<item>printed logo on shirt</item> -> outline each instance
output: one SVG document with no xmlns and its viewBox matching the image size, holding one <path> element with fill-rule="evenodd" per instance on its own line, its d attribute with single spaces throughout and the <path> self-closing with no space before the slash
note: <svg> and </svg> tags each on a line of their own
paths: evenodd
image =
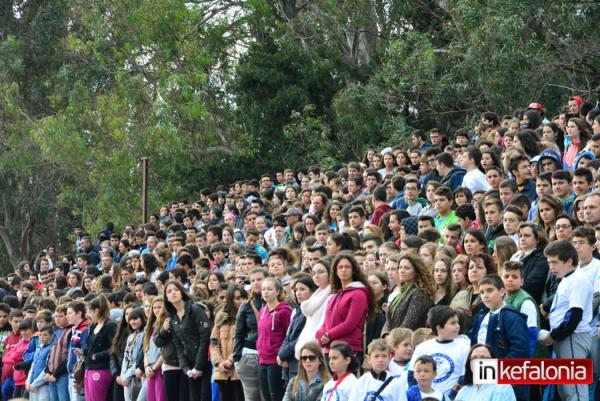
<svg viewBox="0 0 600 401">
<path fill-rule="evenodd" d="M 441 383 L 449 379 L 452 375 L 455 369 L 455 365 L 453 360 L 447 355 L 442 353 L 434 353 L 430 356 L 435 360 L 438 372 L 447 372 L 442 376 L 438 375 L 433 381 L 433 383 Z"/>
<path fill-rule="evenodd" d="M 374 400 L 380 401 L 384 401 L 384 400 L 381 394 L 376 397 L 378 398 L 375 398 L 375 391 L 368 391 L 364 399 L 364 401 L 376 401 Z"/>
</svg>

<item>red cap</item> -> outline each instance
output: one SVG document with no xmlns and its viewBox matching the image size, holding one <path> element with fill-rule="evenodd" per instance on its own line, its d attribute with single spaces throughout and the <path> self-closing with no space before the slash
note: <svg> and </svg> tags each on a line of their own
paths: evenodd
<svg viewBox="0 0 600 401">
<path fill-rule="evenodd" d="M 573 96 L 568 100 L 575 100 L 579 107 L 581 107 L 583 103 L 583 100 L 581 96 Z"/>
<path fill-rule="evenodd" d="M 530 103 L 527 107 L 527 109 L 537 110 L 541 110 L 544 109 L 544 105 L 538 102 L 532 102 L 534 103 Z"/>
</svg>

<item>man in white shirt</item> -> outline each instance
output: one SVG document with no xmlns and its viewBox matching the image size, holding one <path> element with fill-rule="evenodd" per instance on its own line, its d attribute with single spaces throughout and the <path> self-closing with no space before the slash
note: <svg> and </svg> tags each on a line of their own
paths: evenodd
<svg viewBox="0 0 600 401">
<path fill-rule="evenodd" d="M 473 193 L 481 190 L 486 191 L 491 188 L 488 182 L 487 182 L 485 174 L 480 169 L 480 163 L 482 156 L 481 151 L 474 146 L 470 146 L 464 151 L 462 159 L 462 166 L 467 172 L 463 178 L 462 186 L 468 188 Z"/>
</svg>

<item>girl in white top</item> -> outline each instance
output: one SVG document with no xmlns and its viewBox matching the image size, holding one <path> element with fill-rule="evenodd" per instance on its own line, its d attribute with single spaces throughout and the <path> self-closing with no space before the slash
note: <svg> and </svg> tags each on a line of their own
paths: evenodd
<svg viewBox="0 0 600 401">
<path fill-rule="evenodd" d="M 296 359 L 299 359 L 301 347 L 309 341 L 315 341 L 315 333 L 319 330 L 323 323 L 328 299 L 331 294 L 329 283 L 329 278 L 330 266 L 328 262 L 324 260 L 320 260 L 312 266 L 312 278 L 318 288 L 311 296 L 308 300 L 303 301 L 300 306 L 302 313 L 306 318 L 305 324 L 298 338 L 295 348 Z"/>
<path fill-rule="evenodd" d="M 329 365 L 333 375 L 333 378 L 325 384 L 321 401 L 347 401 L 351 394 L 352 389 L 357 379 L 351 371 L 355 370 L 356 366 L 356 362 L 354 358 L 354 353 L 348 344 L 341 342 L 335 342 L 330 346 L 329 357 Z"/>
</svg>

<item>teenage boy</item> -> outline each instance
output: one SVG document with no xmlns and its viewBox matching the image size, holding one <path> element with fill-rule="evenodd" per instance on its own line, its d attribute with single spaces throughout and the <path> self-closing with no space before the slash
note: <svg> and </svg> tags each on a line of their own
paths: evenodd
<svg viewBox="0 0 600 401">
<path fill-rule="evenodd" d="M 489 251 L 493 251 L 495 240 L 497 237 L 506 235 L 503 225 L 502 208 L 501 201 L 495 198 L 490 198 L 485 202 L 484 207 L 485 218 L 486 222 L 485 237 Z"/>
<path fill-rule="evenodd" d="M 549 314 L 550 332 L 543 341 L 546 346 L 553 345 L 557 358 L 585 358 L 589 355 L 591 343 L 590 330 L 590 322 L 592 318 L 592 310 L 593 288 L 588 276 L 582 269 L 575 269 L 579 262 L 577 251 L 571 243 L 560 239 L 549 244 L 544 251 L 551 272 L 561 279 L 556 291 Z M 588 400 L 587 385 L 558 385 L 558 393 L 563 401 Z"/>
<path fill-rule="evenodd" d="M 535 182 L 532 178 L 529 159 L 526 156 L 522 155 L 510 159 L 508 167 L 509 172 L 512 174 L 516 181 L 518 193 L 524 194 L 532 201 L 536 199 Z"/>
<path fill-rule="evenodd" d="M 572 215 L 572 211 L 575 198 L 575 196 L 572 191 L 572 177 L 571 173 L 567 170 L 558 170 L 553 173 L 552 178 L 552 184 L 553 194 L 562 201 L 564 210 L 567 215 Z"/>
<path fill-rule="evenodd" d="M 573 190 L 576 197 L 579 196 L 588 194 L 590 192 L 593 185 L 593 175 L 590 169 L 581 167 L 575 170 L 572 183 L 573 185 Z"/>
<path fill-rule="evenodd" d="M 487 275 L 479 283 L 482 302 L 485 306 L 475 319 L 471 334 L 471 344 L 486 344 L 490 346 L 497 358 L 527 358 L 531 356 L 529 334 L 527 326 L 527 317 L 503 301 L 506 293 L 502 279 L 495 275 Z M 513 387 L 517 400 L 529 400 L 529 386 L 519 385 Z"/>
<path fill-rule="evenodd" d="M 460 327 L 458 313 L 448 306 L 435 306 L 430 310 L 428 321 L 430 327 L 435 338 L 423 342 L 416 347 L 409 368 L 409 385 L 415 385 L 414 374 L 417 359 L 423 355 L 429 355 L 435 360 L 437 375 L 432 384 L 433 389 L 440 391 L 451 399 L 456 393 L 456 387 L 464 373 L 464 368 L 471 344 L 466 336 L 459 336 Z"/>
<path fill-rule="evenodd" d="M 446 245 L 451 247 L 457 251 L 457 255 L 462 253 L 461 240 L 461 224 L 450 224 L 446 229 L 444 240 Z"/>
<path fill-rule="evenodd" d="M 39 331 L 39 342 L 40 348 L 35 351 L 32 361 L 32 365 L 27 378 L 25 387 L 29 394 L 29 401 L 46 401 L 50 398 L 48 382 L 45 378 L 45 367 L 49 355 L 52 337 L 54 330 L 52 326 L 46 326 Z"/>
<path fill-rule="evenodd" d="M 370 223 L 374 225 L 378 225 L 380 221 L 384 214 L 392 210 L 392 209 L 386 202 L 387 198 L 387 194 L 384 186 L 378 184 L 373 191 L 372 200 L 374 208 L 374 211 L 370 221 Z"/>
<path fill-rule="evenodd" d="M 460 206 L 456 209 L 455 213 L 459 221 L 459 223 L 463 231 L 465 231 L 470 228 L 480 229 L 480 225 L 476 218 L 475 208 L 470 204 L 465 204 Z"/>
<path fill-rule="evenodd" d="M 515 179 L 506 179 L 500 183 L 499 190 L 499 194 L 503 207 L 506 207 L 515 196 L 517 192 L 517 185 Z"/>
<path fill-rule="evenodd" d="M 486 176 L 480 169 L 480 165 L 482 154 L 480 150 L 474 146 L 470 146 L 463 154 L 462 163 L 463 168 L 467 171 L 463 178 L 462 186 L 468 188 L 472 193 L 479 190 L 487 191 L 491 188 L 489 183 L 486 180 Z"/>
<path fill-rule="evenodd" d="M 412 216 L 418 216 L 420 212 L 423 208 L 423 205 L 419 201 L 419 196 L 420 188 L 418 180 L 415 176 L 407 176 L 406 179 L 404 194 L 405 204 L 406 202 L 406 211 Z"/>
<path fill-rule="evenodd" d="M 451 154 L 447 152 L 443 152 L 436 156 L 436 168 L 441 178 L 441 184 L 449 187 L 453 191 L 461 185 L 466 171 L 461 167 L 454 165 L 454 161 Z"/>
<path fill-rule="evenodd" d="M 540 199 L 544 195 L 548 194 L 552 194 L 552 172 L 545 172 L 540 174 L 539 174 L 536 180 L 536 189 L 537 199 Z M 533 201 L 529 212 L 528 219 L 529 220 L 533 221 L 537 213 L 538 207 L 537 200 Z"/>
<path fill-rule="evenodd" d="M 502 278 L 506 292 L 504 303 L 515 308 L 515 310 L 523 314 L 527 317 L 527 327 L 529 334 L 529 346 L 530 354 L 533 355 L 537 340 L 540 323 L 538 311 L 535 301 L 532 296 L 522 289 L 524 283 L 523 272 L 523 263 L 516 261 L 509 261 L 504 264 L 504 270 Z"/>
<path fill-rule="evenodd" d="M 391 375 L 387 370 L 390 361 L 391 347 L 382 339 L 376 339 L 371 342 L 368 347 L 368 361 L 371 367 L 371 371 L 361 376 L 354 385 L 352 391 L 349 401 L 362 401 L 372 399 L 380 401 L 406 401 L 406 392 L 407 388 L 405 382 Z"/>
<path fill-rule="evenodd" d="M 590 324 L 591 328 L 590 334 L 591 340 L 591 357 L 594 362 L 594 377 L 598 379 L 600 372 L 600 342 L 596 336 L 599 330 L 598 317 L 597 315 L 600 302 L 600 260 L 594 258 L 594 253 L 596 246 L 595 230 L 591 227 L 581 226 L 575 229 L 573 233 L 573 237 L 571 242 L 575 248 L 579 259 L 578 270 L 586 274 L 594 292 L 593 297 L 593 305 L 592 310 L 593 318 Z M 590 386 L 594 388 L 595 383 Z"/>
<path fill-rule="evenodd" d="M 448 225 L 459 223 L 459 221 L 455 213 L 452 209 L 453 196 L 451 188 L 441 186 L 435 190 L 434 199 L 434 205 L 438 213 L 435 219 L 435 228 L 439 231 L 442 238 L 445 234 L 445 230 Z"/>
<path fill-rule="evenodd" d="M 56 327 L 53 338 L 45 371 L 45 381 L 49 382 L 50 400 L 69 401 L 69 395 L 67 365 L 68 347 L 71 336 L 71 326 L 67 319 L 67 308 L 64 304 L 57 306 L 54 316 Z"/>
<path fill-rule="evenodd" d="M 420 401 L 424 399 L 429 399 L 441 401 L 446 399 L 444 394 L 439 391 L 432 388 L 432 383 L 437 374 L 436 369 L 436 362 L 430 355 L 421 355 L 415 362 L 414 376 L 417 383 L 416 385 L 410 387 L 407 391 L 407 401 Z"/>
</svg>

